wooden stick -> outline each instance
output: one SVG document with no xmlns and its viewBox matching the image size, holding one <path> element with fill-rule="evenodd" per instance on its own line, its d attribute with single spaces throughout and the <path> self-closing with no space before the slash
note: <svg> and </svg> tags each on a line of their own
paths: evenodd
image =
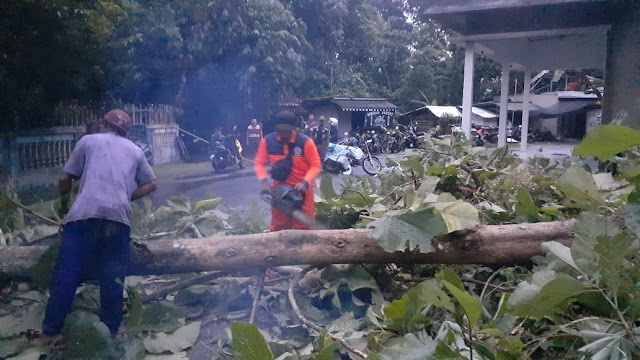
<svg viewBox="0 0 640 360">
<path fill-rule="evenodd" d="M 261 271 L 258 277 L 255 292 L 252 306 L 249 319 L 249 323 L 253 324 L 257 308 L 257 306 L 259 302 L 264 285 L 267 269 L 264 269 L 264 271 Z"/>
</svg>

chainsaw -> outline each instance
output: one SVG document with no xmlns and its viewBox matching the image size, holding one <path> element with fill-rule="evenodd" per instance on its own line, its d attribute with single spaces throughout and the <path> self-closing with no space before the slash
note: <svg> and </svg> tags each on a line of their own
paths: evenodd
<svg viewBox="0 0 640 360">
<path fill-rule="evenodd" d="M 314 220 L 305 214 L 302 210 L 304 199 L 303 195 L 290 186 L 285 185 L 281 185 L 268 192 L 261 195 L 263 200 L 273 207 L 282 212 L 286 215 L 302 224 L 312 227 L 316 225 Z"/>
</svg>

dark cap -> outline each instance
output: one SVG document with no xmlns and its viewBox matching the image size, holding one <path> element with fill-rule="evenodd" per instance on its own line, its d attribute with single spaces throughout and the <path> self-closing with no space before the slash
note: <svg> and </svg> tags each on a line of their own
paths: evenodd
<svg viewBox="0 0 640 360">
<path fill-rule="evenodd" d="M 281 111 L 276 114 L 273 121 L 274 124 L 286 124 L 294 126 L 298 125 L 297 124 L 297 122 L 295 114 L 293 112 L 284 110 L 286 111 Z"/>
</svg>

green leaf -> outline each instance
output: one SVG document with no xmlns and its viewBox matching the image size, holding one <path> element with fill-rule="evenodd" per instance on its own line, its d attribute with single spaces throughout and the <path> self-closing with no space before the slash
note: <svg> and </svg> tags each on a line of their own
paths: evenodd
<svg viewBox="0 0 640 360">
<path fill-rule="evenodd" d="M 334 360 L 335 351 L 339 349 L 340 345 L 339 343 L 334 341 L 324 332 L 318 339 L 318 345 L 316 349 L 316 353 L 313 360 Z"/>
<path fill-rule="evenodd" d="M 106 325 L 100 321 L 97 315 L 82 311 L 76 311 L 67 316 L 65 320 L 63 343 L 65 350 L 75 358 L 85 359 L 88 358 L 109 358 L 112 350 L 112 340 L 110 332 Z"/>
<path fill-rule="evenodd" d="M 376 353 L 370 357 L 371 359 L 388 360 L 420 360 L 431 359 L 435 353 L 438 342 L 427 337 L 428 336 L 419 337 L 412 333 L 408 333 L 401 338 L 394 338 L 385 343 L 382 351 Z"/>
<path fill-rule="evenodd" d="M 479 224 L 479 211 L 471 204 L 460 200 L 454 201 L 456 202 L 435 203 L 431 206 L 438 210 L 447 228 L 447 233 L 449 233 L 467 228 Z"/>
<path fill-rule="evenodd" d="M 443 234 L 447 232 L 446 224 L 437 210 L 432 208 L 428 208 L 413 212 L 409 212 L 399 215 L 388 215 L 369 224 L 369 226 L 373 228 L 370 233 L 373 238 L 375 238 L 383 249 L 388 252 L 403 251 L 408 248 L 411 250 L 418 248 L 421 253 L 428 253 L 433 251 L 431 241 L 434 236 Z"/>
<path fill-rule="evenodd" d="M 203 211 L 214 210 L 221 203 L 222 199 L 221 197 L 217 197 L 217 198 L 205 200 L 202 200 L 195 203 L 194 208 L 197 211 Z"/>
<path fill-rule="evenodd" d="M 516 215 L 523 218 L 528 222 L 535 222 L 539 221 L 539 211 L 538 207 L 534 204 L 533 200 L 529 192 L 526 188 L 519 188 L 516 198 L 515 211 Z"/>
<path fill-rule="evenodd" d="M 600 125 L 589 132 L 583 141 L 579 145 L 574 148 L 572 152 L 574 156 L 595 157 L 601 160 L 607 160 L 619 153 L 640 146 L 640 131 L 625 126 L 611 125 Z"/>
<path fill-rule="evenodd" d="M 116 282 L 122 286 L 126 292 L 128 297 L 128 311 L 126 319 L 126 330 L 134 332 L 139 332 L 140 330 L 143 317 L 143 308 L 144 310 L 141 294 L 132 286 L 128 286 L 123 283 L 120 279 L 116 279 Z"/>
<path fill-rule="evenodd" d="M 145 349 L 149 352 L 155 354 L 159 354 L 167 351 L 176 354 L 194 345 L 199 335 L 200 329 L 200 322 L 199 321 L 183 326 L 174 332 L 169 334 L 165 333 L 156 333 L 144 339 Z"/>
<path fill-rule="evenodd" d="M 599 237 L 594 249 L 598 255 L 597 267 L 600 274 L 600 282 L 605 284 L 609 290 L 616 290 L 621 286 L 620 281 L 624 279 L 627 275 L 623 270 L 628 267 L 626 258 L 629 254 L 629 249 L 634 239 L 627 233 L 620 233 L 612 237 L 604 236 Z"/>
<path fill-rule="evenodd" d="M 34 266 L 30 269 L 32 282 L 38 289 L 49 289 L 54 271 L 55 263 L 57 259 L 60 247 L 59 241 L 57 241 L 47 249 Z"/>
<path fill-rule="evenodd" d="M 382 294 L 374 277 L 362 267 L 358 266 L 349 266 L 345 268 L 339 268 L 334 265 L 328 265 L 322 272 L 322 279 L 326 280 L 325 289 L 320 291 L 321 299 L 329 295 L 335 296 L 332 300 L 334 304 L 338 309 L 342 309 L 341 301 L 350 301 L 357 306 L 363 306 L 372 305 L 379 311 L 380 307 L 384 304 L 384 299 Z M 340 288 L 346 286 L 348 292 Z M 342 296 L 339 300 L 338 294 Z M 346 295 L 350 299 L 345 299 Z M 361 296 L 365 301 L 361 300 Z"/>
<path fill-rule="evenodd" d="M 598 255 L 594 249 L 599 237 L 608 236 L 613 237 L 620 233 L 620 228 L 609 218 L 594 212 L 582 212 L 578 217 L 574 230 L 575 235 L 571 245 L 571 254 L 577 266 L 588 274 L 594 274 L 597 270 L 596 266 Z"/>
<path fill-rule="evenodd" d="M 415 287 L 411 289 L 401 298 L 384 307 L 383 311 L 385 315 L 386 324 L 386 328 L 402 334 L 408 333 L 416 330 L 424 325 L 426 318 L 422 311 L 427 306 L 432 305 L 452 311 L 455 309 L 449 297 L 435 280 L 428 280 L 419 284 Z"/>
<path fill-rule="evenodd" d="M 161 302 L 155 302 L 145 305 L 140 316 L 141 317 L 139 330 L 170 333 L 175 331 L 181 327 L 181 322 L 178 320 L 184 318 L 189 314 L 185 311 Z"/>
<path fill-rule="evenodd" d="M 409 160 L 401 161 L 400 164 L 403 170 L 407 171 L 408 170 L 412 170 L 415 174 L 417 178 L 422 178 L 424 175 L 425 170 L 424 165 L 418 160 L 414 160 L 413 159 Z"/>
<path fill-rule="evenodd" d="M 255 325 L 245 323 L 233 322 L 231 324 L 231 328 L 233 347 L 237 359 L 242 360 L 273 360 L 274 357 L 264 338 Z"/>
<path fill-rule="evenodd" d="M 483 309 L 479 299 L 471 295 L 465 291 L 460 289 L 455 285 L 445 280 L 441 280 L 445 286 L 452 294 L 461 305 L 469 321 L 471 327 L 476 327 L 479 323 L 482 318 Z"/>
<path fill-rule="evenodd" d="M 437 186 L 440 181 L 440 178 L 435 176 L 427 176 L 422 179 L 419 189 L 415 193 L 413 199 L 413 203 L 410 208 L 413 211 L 417 210 L 425 201 L 430 194 L 433 194 Z"/>
<path fill-rule="evenodd" d="M 593 175 L 585 170 L 584 168 L 577 166 L 570 166 L 558 180 L 556 186 L 570 199 L 575 201 L 579 200 L 600 201 L 601 197 L 595 181 Z"/>
<path fill-rule="evenodd" d="M 8 359 L 10 356 L 20 354 L 24 350 L 32 346 L 25 340 L 16 339 L 14 340 L 0 340 L 0 359 Z"/>
<path fill-rule="evenodd" d="M 513 314 L 517 316 L 524 317 L 540 318 L 557 313 L 566 302 L 566 300 L 577 296 L 587 289 L 579 282 L 575 279 L 567 275 L 561 274 L 557 275 L 552 271 L 548 270 L 545 270 L 534 273 L 530 283 L 526 282 L 521 282 L 518 286 L 509 300 L 509 305 Z"/>
<path fill-rule="evenodd" d="M 453 350 L 443 342 L 439 342 L 435 351 L 434 358 L 440 360 L 464 360 L 468 359 L 468 358 Z"/>
<path fill-rule="evenodd" d="M 586 353 L 590 355 L 589 359 L 602 360 L 623 360 L 632 359 L 633 357 L 632 353 L 637 350 L 635 346 L 632 342 L 625 338 L 626 334 L 625 332 L 613 333 L 604 333 L 588 330 L 584 330 L 579 333 L 582 338 L 590 340 L 595 340 L 577 350 Z"/>
<path fill-rule="evenodd" d="M 335 191 L 332 183 L 333 179 L 334 178 L 328 175 L 326 175 L 321 178 L 320 187 L 320 193 L 323 199 L 336 199 L 338 196 Z"/>
<path fill-rule="evenodd" d="M 453 269 L 449 268 L 446 268 L 436 274 L 436 278 L 441 281 L 446 281 L 454 285 L 459 289 L 463 291 L 465 291 L 465 289 L 464 285 L 462 281 L 458 275 Z"/>
<path fill-rule="evenodd" d="M 574 261 L 571 252 L 570 248 L 561 243 L 554 241 L 546 242 L 541 245 L 541 250 L 547 253 L 547 255 L 552 255 L 564 263 L 579 271 L 581 270 Z"/>
<path fill-rule="evenodd" d="M 188 199 L 183 197 L 173 197 L 167 200 L 167 204 L 170 206 L 170 210 L 174 212 L 179 212 L 185 214 L 191 214 L 191 207 L 190 203 Z"/>
</svg>

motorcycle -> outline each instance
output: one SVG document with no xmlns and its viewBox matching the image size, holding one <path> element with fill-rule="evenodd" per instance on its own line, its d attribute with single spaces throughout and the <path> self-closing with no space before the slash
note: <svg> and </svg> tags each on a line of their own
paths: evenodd
<svg viewBox="0 0 640 360">
<path fill-rule="evenodd" d="M 213 143 L 210 158 L 213 169 L 217 172 L 221 172 L 226 168 L 237 164 L 242 170 L 244 167 L 244 159 L 242 156 L 242 147 L 238 137 L 232 134 L 225 137 L 224 144 L 218 141 Z"/>
<path fill-rule="evenodd" d="M 390 153 L 400 152 L 404 150 L 406 145 L 405 142 L 404 134 L 400 133 L 396 133 L 396 134 L 391 135 L 390 139 L 389 150 Z"/>
<path fill-rule="evenodd" d="M 365 152 L 362 162 L 363 169 L 367 174 L 371 175 L 375 175 L 382 170 L 382 165 L 380 161 L 377 157 L 373 156 L 369 148 L 369 144 L 373 141 L 370 139 L 365 142 L 364 146 Z"/>
<path fill-rule="evenodd" d="M 323 168 L 330 172 L 337 173 L 341 172 L 346 175 L 350 175 L 352 171 L 352 166 L 356 166 L 362 164 L 362 160 L 364 157 L 364 152 L 360 149 L 356 147 L 346 145 L 329 143 L 328 153 L 323 163 Z"/>
<path fill-rule="evenodd" d="M 418 148 L 420 144 L 418 139 L 416 135 L 413 131 L 409 131 L 405 134 L 404 143 L 404 147 L 407 148 Z"/>
<path fill-rule="evenodd" d="M 482 129 L 479 129 L 475 131 L 474 141 L 474 145 L 477 146 L 483 146 L 485 142 L 484 135 L 482 131 Z"/>
<path fill-rule="evenodd" d="M 522 127 L 520 124 L 517 129 L 513 130 L 512 137 L 513 139 L 517 141 L 521 141 L 522 131 Z M 527 142 L 530 143 L 534 143 L 536 139 L 536 138 L 531 129 L 528 130 L 527 138 Z"/>
</svg>

